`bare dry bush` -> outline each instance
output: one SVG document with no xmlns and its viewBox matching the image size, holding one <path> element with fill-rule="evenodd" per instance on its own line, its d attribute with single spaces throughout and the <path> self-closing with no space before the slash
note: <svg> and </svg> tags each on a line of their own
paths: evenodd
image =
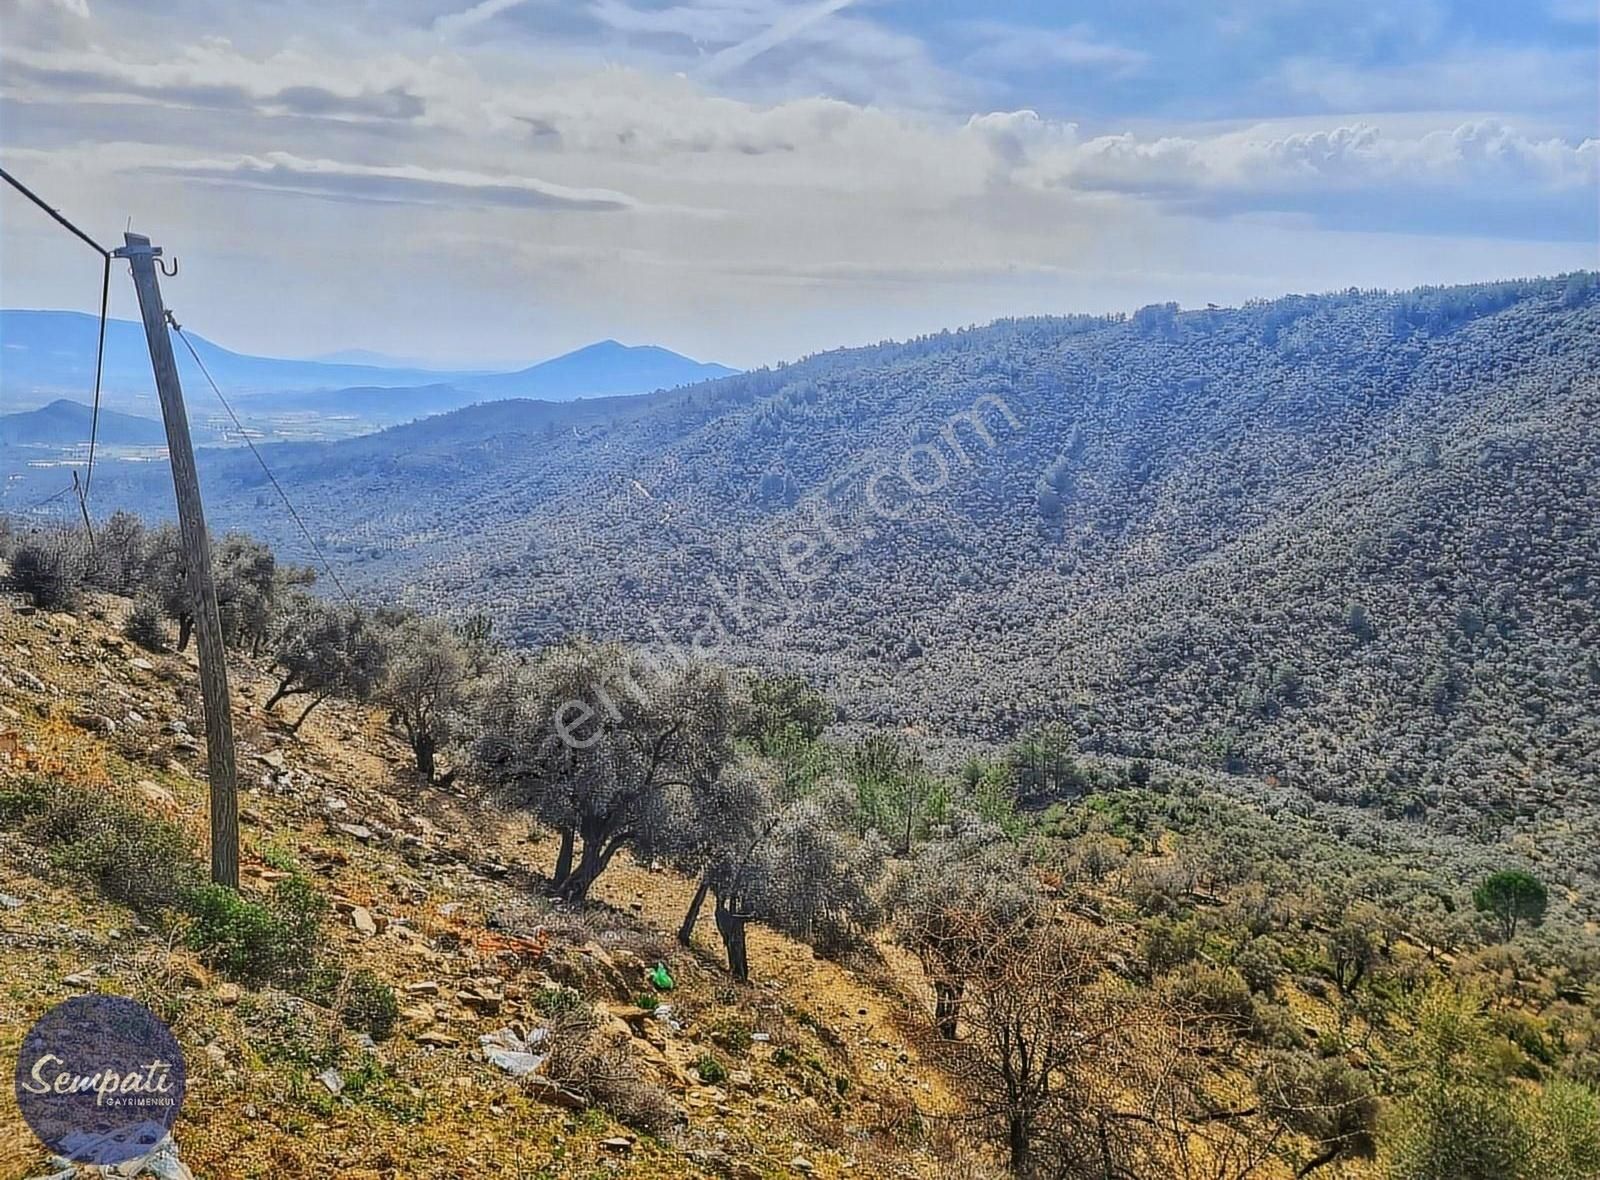
<svg viewBox="0 0 1600 1180">
<path fill-rule="evenodd" d="M 1122 1180 L 1161 1175 L 1190 1180 L 1241 1180 L 1257 1171 L 1295 1125 L 1287 1104 L 1262 1101 L 1248 1091 L 1234 1096 L 1209 1063 L 1230 1058 L 1242 1033 L 1198 1003 L 1131 985 L 1106 969 L 1112 948 L 1102 930 L 1067 919 L 1042 916 L 996 934 L 986 946 L 972 945 L 965 960 L 960 1040 L 947 1042 L 949 1068 L 969 1098 L 968 1126 L 1004 1152 L 1013 1175 L 1028 1180 L 1083 1178 Z"/>
<path fill-rule="evenodd" d="M 685 1116 L 663 1087 L 643 1076 L 637 1055 L 625 1044 L 602 1036 L 593 1008 L 580 1003 L 551 1016 L 543 1074 L 563 1088 L 583 1097 L 588 1103 L 603 1109 L 636 1130 L 661 1137 L 683 1122 Z"/>
</svg>

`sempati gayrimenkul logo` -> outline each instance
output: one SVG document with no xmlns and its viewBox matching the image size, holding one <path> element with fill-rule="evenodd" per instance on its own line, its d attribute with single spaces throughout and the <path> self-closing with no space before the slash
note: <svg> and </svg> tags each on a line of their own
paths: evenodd
<svg viewBox="0 0 1600 1180">
<path fill-rule="evenodd" d="M 75 1163 L 113 1165 L 149 1155 L 169 1137 L 185 1093 L 185 1066 L 181 1050 L 169 1027 L 143 1004 L 117 996 L 87 995 L 66 1000 L 42 1016 L 24 1038 L 15 1071 L 16 1099 L 24 1120 L 49 1150 Z"/>
</svg>

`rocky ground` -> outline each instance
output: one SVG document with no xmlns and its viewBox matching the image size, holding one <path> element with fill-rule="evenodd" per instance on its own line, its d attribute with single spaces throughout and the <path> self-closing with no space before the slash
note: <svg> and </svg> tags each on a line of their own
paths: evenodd
<svg viewBox="0 0 1600 1180">
<path fill-rule="evenodd" d="M 751 930 L 752 985 L 735 986 L 722 969 L 709 917 L 690 951 L 671 939 L 692 889 L 682 878 L 627 862 L 613 865 L 583 913 L 552 907 L 538 888 L 554 842 L 467 792 L 420 786 L 380 713 L 330 700 L 296 734 L 259 707 L 271 685 L 243 661 L 232 670 L 242 798 L 243 888 L 262 893 L 297 866 L 330 898 L 329 940 L 346 969 L 368 968 L 397 991 L 403 1009 L 394 1036 L 374 1044 L 340 1031 L 336 1063 L 320 1069 L 282 1040 L 326 1036 L 338 1023 L 299 997 L 224 980 L 182 947 L 175 933 L 75 882 L 38 849 L 0 830 L 0 1055 L 10 1061 L 30 1023 L 62 998 L 95 990 L 145 1000 L 171 1022 L 186 1052 L 190 1089 L 175 1135 L 183 1162 L 198 1177 L 642 1177 L 915 1176 L 947 1174 L 952 1093 L 918 1051 L 915 970 L 888 948 L 847 966 L 816 957 L 809 948 L 763 930 Z M 0 614 L 0 781 L 27 773 L 122 793 L 140 807 L 173 816 L 204 840 L 207 791 L 192 657 L 143 653 L 117 633 L 123 602 L 99 598 L 79 616 L 9 610 Z M 670 1101 L 672 1129 L 653 1135 L 634 1130 L 550 1079 L 509 1073 L 544 1037 L 552 991 L 572 988 L 594 1005 L 602 1036 Z M 0 1095 L 0 1177 L 47 1175 L 54 1169 L 18 1117 L 10 1086 Z M 675 980 L 671 993 L 655 990 L 647 975 L 661 961 Z"/>
</svg>

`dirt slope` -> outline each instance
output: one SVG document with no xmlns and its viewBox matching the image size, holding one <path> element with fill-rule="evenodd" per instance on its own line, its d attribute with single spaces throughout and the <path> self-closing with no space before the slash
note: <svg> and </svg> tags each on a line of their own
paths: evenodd
<svg viewBox="0 0 1600 1180">
<path fill-rule="evenodd" d="M 170 1020 L 185 1049 L 191 1084 L 176 1139 L 196 1177 L 443 1177 L 939 1175 L 942 1115 L 955 1109 L 947 1084 L 918 1054 L 912 1010 L 915 976 L 895 955 L 850 970 L 768 931 L 752 931 L 753 985 L 734 986 L 721 969 L 709 924 L 688 953 L 670 940 L 691 889 L 680 877 L 619 862 L 598 885 L 598 904 L 580 915 L 552 909 L 536 888 L 554 849 L 520 821 L 465 795 L 419 786 L 378 713 L 331 701 L 295 737 L 259 707 L 269 685 L 244 664 L 233 669 L 241 780 L 245 890 L 265 892 L 292 864 L 332 899 L 328 936 L 346 969 L 368 968 L 399 992 L 404 1010 L 396 1034 L 366 1054 L 346 1036 L 334 1093 L 295 1049 L 337 1022 L 271 989 L 242 989 L 206 969 L 162 923 L 110 902 L 12 832 L 0 831 L 0 1054 L 11 1059 L 30 1022 L 62 999 L 89 989 L 143 998 Z M 0 787 L 29 775 L 119 793 L 135 807 L 171 815 L 204 841 L 206 797 L 192 662 L 138 651 L 116 633 L 123 602 L 100 598 L 80 616 L 0 612 Z M 539 1027 L 550 988 L 573 985 L 598 1002 L 602 1025 L 682 1112 L 682 1126 L 658 1138 L 629 1130 L 599 1110 L 567 1110 L 484 1060 L 478 1037 L 508 1026 Z M 49 1172 L 4 1086 L 0 1091 L 0 1178 Z M 670 1022 L 642 1013 L 632 1001 L 652 991 L 645 974 L 659 958 L 675 976 Z M 696 1069 L 709 1055 L 727 1075 L 710 1086 Z"/>
</svg>

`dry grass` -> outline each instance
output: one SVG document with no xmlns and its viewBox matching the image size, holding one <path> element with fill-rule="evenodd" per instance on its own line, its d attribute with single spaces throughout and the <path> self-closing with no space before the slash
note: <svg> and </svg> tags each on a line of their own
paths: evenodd
<svg viewBox="0 0 1600 1180">
<path fill-rule="evenodd" d="M 403 1006 L 438 1005 L 431 1027 L 456 1039 L 455 1048 L 424 1048 L 404 1025 L 369 1071 L 347 1035 L 340 1064 L 348 1088 L 335 1100 L 302 1064 L 275 1059 L 249 1015 L 256 993 L 233 1003 L 153 919 L 136 929 L 134 914 L 37 863 L 0 855 L 0 890 L 26 899 L 23 910 L 0 912 L 0 977 L 0 1052 L 15 1045 L 30 1022 L 71 992 L 63 978 L 88 969 L 102 990 L 137 996 L 171 1019 L 190 1060 L 193 1084 L 177 1133 L 186 1161 L 206 1180 L 310 1177 L 379 1178 L 613 1174 L 654 1178 L 707 1175 L 689 1154 L 728 1144 L 764 1174 L 783 1175 L 797 1150 L 815 1162 L 817 1176 L 837 1176 L 887 1110 L 949 1106 L 954 1098 L 903 1035 L 908 1012 L 902 996 L 767 930 L 751 929 L 752 987 L 728 984 L 709 923 L 687 953 L 671 938 L 692 890 L 686 881 L 618 858 L 584 913 L 557 912 L 527 888 L 553 860 L 553 841 L 529 842 L 527 825 L 462 793 L 421 788 L 379 713 L 329 701 L 293 739 L 259 707 L 267 681 L 243 664 L 232 669 L 240 766 L 244 889 L 259 890 L 284 856 L 294 860 L 332 898 L 379 915 L 387 930 L 367 938 L 336 913 L 329 937 L 347 968 L 366 968 L 401 991 Z M 169 813 L 203 841 L 205 825 L 204 753 L 166 729 L 177 718 L 197 733 L 188 658 L 144 654 L 86 613 L 72 624 L 43 615 L 0 615 L 0 666 L 25 665 L 55 690 L 49 698 L 0 686 L 0 729 L 15 730 L 26 748 L 0 760 L 0 778 L 25 773 L 93 789 L 132 790 L 143 781 L 172 796 Z M 533 1003 L 562 962 L 581 975 L 595 965 L 588 948 L 600 948 L 627 994 L 603 971 L 584 976 L 614 1005 L 645 989 L 643 970 L 664 958 L 679 985 L 668 998 L 683 1029 L 661 1043 L 591 1048 L 576 1063 L 599 1110 L 577 1115 L 540 1104 L 476 1053 L 478 1035 L 516 1020 L 531 1026 L 544 1018 Z M 9 1086 L 0 1090 L 0 1180 L 32 1175 L 43 1159 L 17 1121 Z M 493 976 L 507 996 L 501 1013 L 479 1017 L 455 1002 L 455 993 Z M 748 1086 L 703 1087 L 691 1064 L 709 1050 L 752 1079 Z M 711 1027 L 733 1018 L 771 1037 L 735 1054 L 709 1040 Z M 338 821 L 384 826 L 396 836 L 363 843 L 336 829 Z M 933 1175 L 933 1157 L 904 1154 L 896 1171 Z M 69 720 L 87 712 L 112 718 L 116 731 L 97 733 Z M 516 954 L 510 944 L 537 933 L 550 954 Z M 405 997 L 407 983 L 437 981 L 438 998 Z M 618 1133 L 639 1137 L 626 1154 L 601 1146 Z M 847 1097 L 823 1102 L 838 1075 L 848 1077 Z M 154 672 L 131 667 L 135 655 L 156 664 Z M 282 771 L 261 759 L 276 749 Z M 826 1062 L 823 1073 L 796 1062 Z"/>
</svg>

